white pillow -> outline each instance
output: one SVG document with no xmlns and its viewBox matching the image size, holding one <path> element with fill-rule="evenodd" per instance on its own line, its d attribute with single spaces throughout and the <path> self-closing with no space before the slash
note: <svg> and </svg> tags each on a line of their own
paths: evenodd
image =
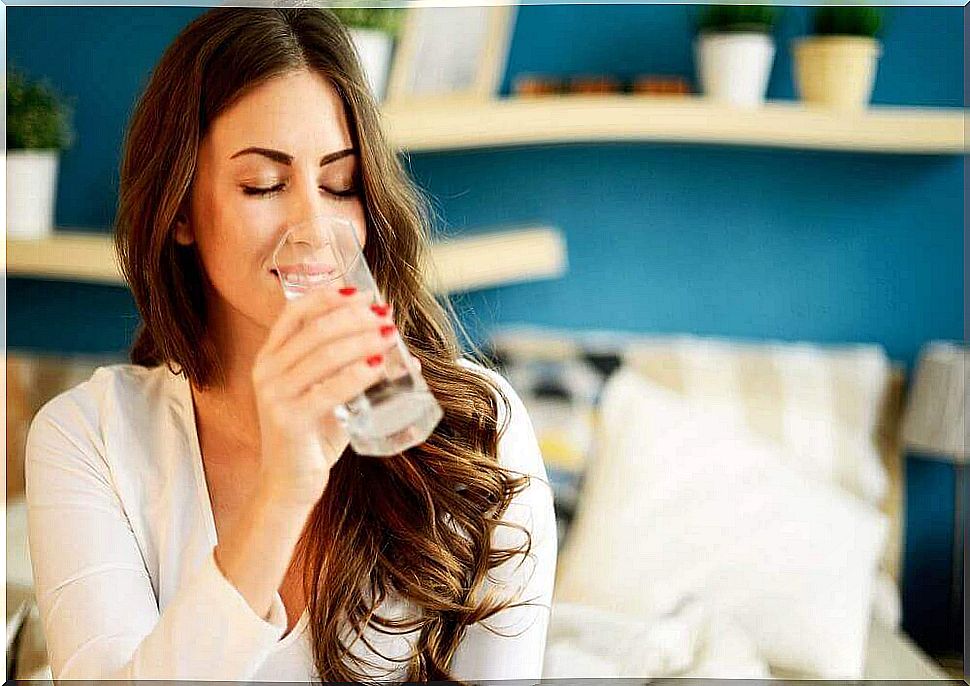
<svg viewBox="0 0 970 686">
<path fill-rule="evenodd" d="M 801 342 L 756 341 L 681 335 L 642 339 L 623 352 L 625 361 L 649 379 L 690 399 L 721 404 L 725 413 L 732 413 L 755 434 L 784 446 L 793 464 L 808 475 L 834 483 L 879 507 L 888 491 L 888 477 L 875 441 L 879 415 L 890 381 L 890 362 L 882 346 L 871 344 L 824 345 Z"/>
<path fill-rule="evenodd" d="M 752 636 L 763 656 L 774 666 L 823 678 L 857 678 L 862 677 L 874 575 L 888 526 L 884 514 L 836 487 L 809 479 L 780 460 L 775 447 L 752 434 L 732 416 L 648 383 L 632 370 L 620 368 L 604 387 L 598 448 L 587 473 L 579 509 L 561 557 L 556 597 L 564 601 L 582 603 L 635 616 L 651 616 L 668 608 L 680 598 L 691 593 L 731 616 Z"/>
</svg>

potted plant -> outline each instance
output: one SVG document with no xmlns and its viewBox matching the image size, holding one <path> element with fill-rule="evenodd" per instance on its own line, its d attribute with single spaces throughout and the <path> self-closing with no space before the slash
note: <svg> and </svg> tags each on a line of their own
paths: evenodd
<svg viewBox="0 0 970 686">
<path fill-rule="evenodd" d="M 73 114 L 73 101 L 62 97 L 53 90 L 47 81 L 33 81 L 12 65 L 7 72 L 7 95 L 6 223 L 8 237 L 37 238 L 49 235 L 53 229 L 60 152 L 73 144 L 71 121 Z"/>
<path fill-rule="evenodd" d="M 817 8 L 814 13 L 812 35 L 795 41 L 793 47 L 796 86 L 804 102 L 844 110 L 859 110 L 867 107 L 871 98 L 881 46 L 878 37 L 883 26 L 882 12 L 879 8 L 862 6 L 829 6 Z"/>
<path fill-rule="evenodd" d="M 399 32 L 404 8 L 384 7 L 332 7 L 330 8 L 348 28 L 375 99 L 379 101 L 383 100 L 389 71 L 394 41 Z"/>
<path fill-rule="evenodd" d="M 712 5 L 703 8 L 698 23 L 695 44 L 695 55 L 702 92 L 713 100 L 740 107 L 757 107 L 763 103 L 776 48 L 772 34 L 777 18 L 777 9 L 769 5 Z"/>
</svg>

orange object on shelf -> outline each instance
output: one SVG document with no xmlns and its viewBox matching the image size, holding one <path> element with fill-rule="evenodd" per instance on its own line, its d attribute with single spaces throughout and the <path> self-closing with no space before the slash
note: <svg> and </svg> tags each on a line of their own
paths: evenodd
<svg viewBox="0 0 970 686">
<path fill-rule="evenodd" d="M 636 78 L 633 85 L 633 92 L 639 94 L 668 95 L 685 95 L 693 93 L 689 82 L 686 78 L 678 76 L 650 75 L 644 75 Z"/>
<path fill-rule="evenodd" d="M 523 96 L 527 96 L 548 95 L 561 93 L 563 89 L 563 85 L 561 79 L 546 76 L 532 75 L 523 75 L 516 78 L 513 87 L 513 91 L 516 95 Z"/>
<path fill-rule="evenodd" d="M 572 78 L 569 83 L 569 91 L 573 93 L 616 93 L 622 91 L 622 85 L 619 79 L 606 75 L 591 75 L 589 76 L 581 76 Z"/>
</svg>

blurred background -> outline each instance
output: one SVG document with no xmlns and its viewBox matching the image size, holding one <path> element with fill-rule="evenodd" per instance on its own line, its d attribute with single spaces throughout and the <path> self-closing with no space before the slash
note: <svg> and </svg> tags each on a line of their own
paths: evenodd
<svg viewBox="0 0 970 686">
<path fill-rule="evenodd" d="M 966 510 L 966 357 L 964 321 L 965 7 L 828 8 L 751 6 L 547 5 L 343 11 L 401 157 L 440 213 L 435 279 L 475 342 L 500 364 L 529 409 L 556 493 L 561 565 L 546 664 L 547 676 L 775 676 L 931 678 L 965 673 L 963 569 Z M 122 136 L 136 99 L 165 47 L 204 7 L 7 7 L 7 466 L 8 674 L 22 676 L 44 669 L 42 629 L 30 602 L 30 574 L 23 531 L 23 436 L 38 406 L 103 364 L 123 362 L 139 317 L 114 268 L 107 238 L 114 217 Z M 749 519 L 738 504 L 749 503 L 763 515 Z"/>
</svg>

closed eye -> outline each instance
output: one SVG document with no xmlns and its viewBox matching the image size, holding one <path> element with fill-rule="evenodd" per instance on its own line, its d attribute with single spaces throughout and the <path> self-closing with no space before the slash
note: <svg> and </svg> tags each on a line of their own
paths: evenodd
<svg viewBox="0 0 970 686">
<path fill-rule="evenodd" d="M 262 197 L 270 197 L 280 192 L 285 186 L 285 184 L 278 184 L 272 187 L 266 188 L 242 186 L 243 194 Z M 358 186 L 354 185 L 348 188 L 339 190 L 334 190 L 321 186 L 320 189 L 331 195 L 341 199 L 345 199 L 353 197 L 359 193 Z"/>
<path fill-rule="evenodd" d="M 270 188 L 264 188 L 244 186 L 242 187 L 244 194 L 249 195 L 265 196 L 279 192 L 284 187 L 283 184 L 278 184 Z"/>
<path fill-rule="evenodd" d="M 341 190 L 336 191 L 321 187 L 324 191 L 330 194 L 339 198 L 345 199 L 356 196 L 358 193 L 358 187 L 355 185 L 348 188 Z"/>
</svg>

